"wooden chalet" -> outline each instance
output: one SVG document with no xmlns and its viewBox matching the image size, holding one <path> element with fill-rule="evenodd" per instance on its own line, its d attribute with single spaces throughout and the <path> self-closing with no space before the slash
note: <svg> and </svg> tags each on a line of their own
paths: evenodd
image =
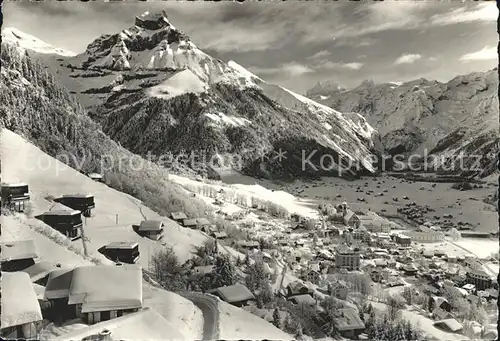
<svg viewBox="0 0 500 341">
<path fill-rule="evenodd" d="M 0 256 L 1 264 L 1 270 L 5 272 L 10 272 L 21 271 L 35 264 L 35 259 L 38 258 L 35 242 L 32 240 L 26 240 L 22 241 L 1 242 L 1 252 Z"/>
<path fill-rule="evenodd" d="M 180 224 L 185 220 L 189 218 L 187 216 L 184 212 L 178 211 L 180 212 L 171 212 L 170 214 L 170 218 Z"/>
<path fill-rule="evenodd" d="M 91 217 L 91 212 L 95 207 L 94 196 L 90 194 L 68 194 L 61 197 L 54 199 L 54 201 L 62 204 L 63 205 L 82 212 L 83 216 L 87 217 Z"/>
<path fill-rule="evenodd" d="M 50 313 L 51 318 L 61 321 L 73 318 L 81 318 L 88 324 L 93 324 L 138 311 L 142 308 L 142 267 L 135 265 L 109 266 L 101 265 L 99 266 L 83 266 L 72 269 L 64 269 L 53 271 L 49 277 L 45 292 L 45 298 L 50 304 Z"/>
<path fill-rule="evenodd" d="M 164 227 L 164 223 L 162 221 L 152 220 L 143 220 L 138 228 L 138 233 L 142 236 L 146 237 L 153 240 L 158 240 L 162 238 L 163 234 Z"/>
<path fill-rule="evenodd" d="M 42 221 L 56 230 L 65 235 L 69 238 L 73 240 L 79 238 L 81 229 L 83 225 L 81 215 L 81 211 L 77 210 L 51 210 L 53 211 L 48 211 L 36 217 L 38 219 Z"/>
<path fill-rule="evenodd" d="M 247 305 L 249 301 L 255 300 L 255 297 L 246 286 L 239 283 L 234 285 L 229 286 L 221 287 L 208 291 L 207 292 L 219 297 L 219 298 L 228 303 L 235 306 L 240 307 Z"/>
<path fill-rule="evenodd" d="M 1 201 L 4 206 L 19 212 L 23 212 L 25 209 L 25 204 L 30 201 L 29 186 L 25 183 L 10 183 L 12 184 L 5 183 L 1 183 Z"/>
<path fill-rule="evenodd" d="M 136 264 L 140 257 L 139 246 L 138 242 L 114 242 L 107 244 L 104 248 L 104 252 L 107 257 L 112 260 L 116 262 L 131 264 Z"/>
<path fill-rule="evenodd" d="M 23 272 L 15 272 L 13 273 L 2 273 L 1 280 L 1 286 L 2 298 L 1 303 L 2 309 L 0 327 L 0 336 L 4 339 L 37 339 L 40 323 L 43 319 L 41 309 L 29 275 Z"/>
</svg>

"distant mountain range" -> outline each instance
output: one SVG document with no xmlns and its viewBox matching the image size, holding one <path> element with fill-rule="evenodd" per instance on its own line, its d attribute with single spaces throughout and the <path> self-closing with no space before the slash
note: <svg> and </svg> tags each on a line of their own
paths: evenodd
<svg viewBox="0 0 500 341">
<path fill-rule="evenodd" d="M 100 124 L 104 133 L 129 150 L 140 155 L 179 155 L 203 152 L 207 158 L 217 155 L 240 155 L 243 160 L 242 167 L 245 174 L 275 178 L 302 176 L 335 175 L 340 163 L 344 174 L 374 173 L 373 156 L 381 153 L 377 132 L 360 116 L 343 114 L 284 88 L 264 81 L 233 61 L 227 63 L 206 54 L 193 43 L 188 36 L 169 22 L 165 13 L 146 13 L 135 18 L 134 26 L 113 35 L 104 35 L 91 42 L 84 53 L 73 56 L 14 29 L 5 29 L 2 34 L 10 38 L 7 43 L 26 50 L 29 55 L 41 61 L 61 84 L 84 106 L 90 117 Z M 303 167 L 301 160 L 315 150 L 316 154 L 308 160 L 318 168 Z M 280 149 L 286 153 L 286 159 L 279 160 L 275 156 Z M 323 161 L 323 168 L 319 167 L 321 155 L 332 155 Z M 198 171 L 207 174 L 214 174 L 202 166 Z"/>
<path fill-rule="evenodd" d="M 384 148 L 390 154 L 427 154 L 447 156 L 451 161 L 443 163 L 443 168 L 453 169 L 450 162 L 460 162 L 456 157 L 462 152 L 466 155 L 481 155 L 482 159 L 479 168 L 478 174 L 485 177 L 495 169 L 499 138 L 498 126 L 499 120 L 498 85 L 498 74 L 496 69 L 486 72 L 479 72 L 458 76 L 446 83 L 421 79 L 403 83 L 376 84 L 371 81 L 366 81 L 356 88 L 349 90 L 332 89 L 330 85 L 318 84 L 307 93 L 310 98 L 342 112 L 355 112 L 361 114 L 380 134 Z M 465 166 L 473 169 L 474 158 L 463 158 Z"/>
</svg>

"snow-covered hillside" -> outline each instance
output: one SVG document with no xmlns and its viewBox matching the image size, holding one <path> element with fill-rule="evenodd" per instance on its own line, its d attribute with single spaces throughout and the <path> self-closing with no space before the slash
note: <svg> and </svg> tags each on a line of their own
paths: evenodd
<svg viewBox="0 0 500 341">
<path fill-rule="evenodd" d="M 21 214 L 5 217 L 2 226 L 2 241 L 34 239 L 40 259 L 69 266 L 88 265 L 95 261 L 109 263 L 96 249 L 114 241 L 138 241 L 141 254 L 140 263 L 144 269 L 149 267 L 149 257 L 155 252 L 167 245 L 172 247 L 182 263 L 190 257 L 194 246 L 203 244 L 207 237 L 201 232 L 184 228 L 170 220 L 155 213 L 138 200 L 130 196 L 112 189 L 101 183 L 96 182 L 49 156 L 13 132 L 3 128 L 1 134 L 2 156 L 4 160 L 16 160 L 16 162 L 5 162 L 2 171 L 2 180 L 8 182 L 24 181 L 30 185 L 30 217 Z M 155 340 L 164 339 L 170 330 L 170 340 L 199 339 L 202 316 L 198 309 L 189 301 L 175 294 L 144 284 L 143 294 L 144 306 L 155 310 L 130 318 L 138 321 L 145 334 L 153 325 L 164 325 L 151 338 Z M 89 256 L 83 257 L 82 240 L 68 241 L 63 236 L 55 237 L 57 233 L 49 227 L 31 216 L 40 214 L 54 206 L 49 197 L 70 193 L 92 193 L 95 197 L 96 207 L 93 211 L 93 216 L 86 219 L 85 226 Z M 290 336 L 267 322 L 247 312 L 220 302 L 220 326 L 233 326 L 238 319 L 237 329 L 221 329 L 223 335 L 238 335 L 243 338 L 265 338 L 270 337 L 290 339 Z M 140 222 L 144 217 L 161 220 L 165 223 L 164 242 L 156 242 L 139 236 L 133 231 L 131 225 Z M 45 340 L 54 339 L 68 340 L 79 335 L 89 335 L 90 330 L 85 330 L 75 324 L 74 328 L 50 328 L 45 333 Z M 122 323 L 128 324 L 125 319 L 102 323 L 99 328 L 109 328 L 115 335 L 123 335 Z M 235 251 L 227 247 L 229 252 Z"/>
<path fill-rule="evenodd" d="M 77 55 L 75 53 L 51 46 L 51 45 L 31 35 L 25 33 L 15 28 L 11 27 L 2 28 L 1 34 L 2 38 L 2 42 L 7 42 L 15 45 L 23 49 L 30 50 L 43 54 L 52 54 L 69 57 Z"/>
</svg>

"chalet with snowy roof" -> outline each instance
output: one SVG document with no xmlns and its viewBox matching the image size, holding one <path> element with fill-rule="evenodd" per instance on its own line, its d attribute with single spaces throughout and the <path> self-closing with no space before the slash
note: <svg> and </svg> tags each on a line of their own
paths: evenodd
<svg viewBox="0 0 500 341">
<path fill-rule="evenodd" d="M 104 180 L 102 175 L 98 173 L 91 173 L 87 174 L 88 177 L 93 180 L 97 182 L 105 183 L 104 182 Z"/>
<path fill-rule="evenodd" d="M 413 264 L 408 264 L 410 265 L 404 265 L 402 268 L 403 271 L 406 276 L 415 276 L 417 274 L 418 270 Z"/>
<path fill-rule="evenodd" d="M 298 295 L 302 295 L 306 294 L 311 296 L 312 298 L 313 296 L 313 290 L 309 287 L 303 283 L 299 281 L 295 281 L 293 282 L 288 284 L 286 288 L 287 293 L 287 297 L 295 296 Z"/>
<path fill-rule="evenodd" d="M 255 300 L 255 297 L 246 286 L 239 283 L 234 285 L 229 286 L 221 287 L 208 291 L 207 292 L 219 297 L 219 298 L 228 303 L 235 306 L 240 307 L 247 305 L 249 301 Z"/>
<path fill-rule="evenodd" d="M 72 209 L 82 212 L 83 216 L 87 217 L 91 217 L 91 212 L 95 207 L 94 196 L 91 194 L 67 194 L 53 200 L 59 203 Z"/>
<path fill-rule="evenodd" d="M 330 286 L 331 291 L 331 295 L 332 295 L 337 298 L 342 300 L 346 300 L 348 295 L 348 287 L 345 281 L 341 280 L 336 280 L 331 282 L 331 288 Z"/>
<path fill-rule="evenodd" d="M 432 311 L 432 317 L 436 320 L 454 319 L 454 315 L 450 312 L 440 308 L 434 308 Z"/>
<path fill-rule="evenodd" d="M 206 266 L 197 266 L 192 269 L 192 272 L 193 276 L 205 276 L 213 273 L 215 266 L 213 265 L 208 265 Z"/>
<path fill-rule="evenodd" d="M 225 239 L 229 237 L 225 231 L 214 231 L 209 234 L 210 236 L 211 237 L 217 239 Z"/>
<path fill-rule="evenodd" d="M 36 263 L 29 267 L 21 271 L 27 273 L 33 283 L 44 286 L 47 284 L 48 277 L 52 271 L 58 269 L 55 264 L 46 261 L 42 261 Z"/>
<path fill-rule="evenodd" d="M 1 284 L 2 300 L 1 298 L 0 334 L 3 339 L 36 339 L 38 335 L 38 323 L 43 320 L 41 309 L 34 289 L 32 283 L 28 274 L 23 272 L 16 272 L 14 273 L 2 273 L 1 280 Z"/>
<path fill-rule="evenodd" d="M 1 183 L 1 201 L 5 206 L 15 210 L 22 213 L 25 209 L 25 205 L 30 199 L 29 190 L 29 186 L 25 183 Z"/>
<path fill-rule="evenodd" d="M 139 244 L 136 242 L 113 242 L 106 245 L 103 250 L 106 257 L 115 262 L 121 263 L 134 264 L 138 261 L 140 257 Z"/>
<path fill-rule="evenodd" d="M 257 241 L 253 241 L 239 240 L 237 243 L 237 245 L 243 248 L 248 249 L 258 248 L 260 247 L 260 243 Z"/>
<path fill-rule="evenodd" d="M 162 238 L 163 236 L 164 227 L 164 223 L 162 221 L 154 220 L 145 220 L 140 223 L 140 225 L 138 229 L 138 233 L 142 236 L 146 237 L 153 240 L 158 240 Z"/>
<path fill-rule="evenodd" d="M 35 259 L 38 258 L 35 242 L 32 240 L 25 240 L 21 241 L 1 242 L 1 255 L 0 253 L 1 267 L 2 271 L 10 272 L 19 271 L 23 270 L 35 264 Z"/>
<path fill-rule="evenodd" d="M 434 324 L 435 327 L 452 333 L 460 333 L 463 329 L 463 327 L 457 320 L 453 319 L 447 319 L 443 320 L 437 321 Z"/>
<path fill-rule="evenodd" d="M 184 219 L 182 223 L 182 226 L 193 229 L 197 227 L 197 223 L 196 219 Z"/>
<path fill-rule="evenodd" d="M 333 320 L 335 326 L 341 336 L 345 338 L 351 339 L 355 339 L 364 331 L 365 327 L 364 323 L 361 320 L 358 313 L 354 308 L 350 308 L 337 309 L 337 316 Z"/>
<path fill-rule="evenodd" d="M 45 298 L 52 303 L 52 312 L 64 318 L 76 317 L 81 318 L 89 324 L 92 324 L 111 319 L 130 313 L 135 312 L 142 308 L 142 268 L 136 265 L 102 266 L 83 266 L 72 269 L 63 269 L 52 272 L 48 280 L 45 292 Z"/>
<path fill-rule="evenodd" d="M 492 287 L 493 280 L 492 277 L 483 270 L 478 268 L 470 268 L 468 272 L 466 274 L 466 283 L 474 285 L 477 290 L 484 290 Z"/>
<path fill-rule="evenodd" d="M 439 308 L 444 310 L 448 312 L 450 312 L 452 307 L 451 306 L 451 305 L 445 297 L 437 296 L 432 296 L 433 306 L 435 308 Z"/>
<path fill-rule="evenodd" d="M 291 302 L 296 305 L 303 306 L 315 306 L 317 302 L 316 301 L 311 295 L 307 294 L 300 294 L 298 295 L 292 296 L 287 299 L 290 303 Z"/>
<path fill-rule="evenodd" d="M 54 229 L 65 235 L 70 239 L 74 240 L 80 237 L 81 227 L 82 229 L 83 224 L 81 215 L 81 211 L 77 210 L 73 210 L 65 209 L 64 206 L 60 209 L 55 209 L 46 212 L 41 215 L 35 217 L 40 220 Z"/>
<path fill-rule="evenodd" d="M 180 224 L 185 220 L 189 218 L 187 216 L 184 212 L 178 211 L 180 212 L 171 212 L 170 214 L 170 218 Z"/>
</svg>

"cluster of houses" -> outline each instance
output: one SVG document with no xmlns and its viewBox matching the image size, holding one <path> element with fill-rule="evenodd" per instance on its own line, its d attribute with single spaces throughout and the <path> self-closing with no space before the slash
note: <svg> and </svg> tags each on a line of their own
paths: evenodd
<svg viewBox="0 0 500 341">
<path fill-rule="evenodd" d="M 41 328 L 42 320 L 54 322 L 62 322 L 72 318 L 80 318 L 88 324 L 93 324 L 138 311 L 142 308 L 142 269 L 136 265 L 106 266 L 108 265 L 62 268 L 60 265 L 38 260 L 36 245 L 32 240 L 4 242 L 0 245 L 2 250 L 1 259 L 2 277 L 1 286 L 2 296 L 1 337 L 6 338 L 36 338 Z"/>
<path fill-rule="evenodd" d="M 216 225 L 211 223 L 208 219 L 204 218 L 197 218 L 189 219 L 184 212 L 170 212 L 170 218 L 175 221 L 182 226 L 187 228 L 200 230 L 204 232 L 211 237 L 217 239 L 224 239 L 228 237 L 227 233 L 218 229 Z"/>
</svg>

